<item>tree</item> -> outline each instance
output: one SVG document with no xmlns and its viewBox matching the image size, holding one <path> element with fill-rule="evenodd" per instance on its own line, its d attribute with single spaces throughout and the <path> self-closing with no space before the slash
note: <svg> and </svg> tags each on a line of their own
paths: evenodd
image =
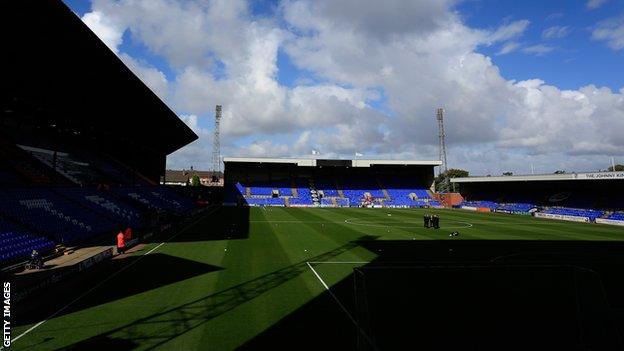
<svg viewBox="0 0 624 351">
<path fill-rule="evenodd" d="M 505 172 L 501 174 L 504 176 L 512 176 L 513 174 L 513 172 Z"/>
<path fill-rule="evenodd" d="M 448 171 L 444 173 L 448 178 L 454 178 L 467 177 L 469 176 L 469 172 L 465 170 L 459 169 L 448 169 Z"/>
<path fill-rule="evenodd" d="M 624 171 L 624 165 L 618 164 L 616 164 L 615 167 L 611 166 L 606 170 L 610 171 Z"/>
<path fill-rule="evenodd" d="M 442 173 L 435 178 L 436 191 L 448 191 L 450 187 L 449 186 L 449 182 L 451 178 L 469 177 L 469 172 L 465 170 L 459 169 L 448 169 L 447 171 Z M 457 183 L 454 188 L 457 190 Z"/>
<path fill-rule="evenodd" d="M 192 176 L 191 181 L 191 186 L 199 186 L 201 185 L 199 176 L 196 174 Z"/>
</svg>

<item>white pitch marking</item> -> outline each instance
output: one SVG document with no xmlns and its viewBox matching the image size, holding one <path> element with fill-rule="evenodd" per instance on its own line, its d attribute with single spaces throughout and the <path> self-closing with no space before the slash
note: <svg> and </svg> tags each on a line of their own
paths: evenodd
<svg viewBox="0 0 624 351">
<path fill-rule="evenodd" d="M 51 315 L 47 318 L 39 322 L 16 337 L 11 341 L 14 342 L 18 340 L 43 324 L 47 321 L 53 318 L 76 302 L 96 289 L 120 273 L 124 271 L 138 262 L 144 257 L 159 248 L 167 242 L 171 240 L 180 234 L 184 232 L 193 225 L 195 224 L 218 209 L 220 207 L 216 207 L 216 208 L 200 218 L 187 226 L 173 235 L 165 241 L 162 242 L 144 254 L 138 257 L 138 259 L 117 271 L 106 278 L 99 283 L 64 306 L 56 312 Z M 0 348 L 1 351 L 4 348 Z"/>
<path fill-rule="evenodd" d="M 329 293 L 339 306 L 345 313 L 365 339 L 369 342 L 369 343 L 374 349 L 374 345 L 368 336 L 360 327 L 357 322 L 349 312 L 344 306 L 338 299 L 330 289 L 329 287 L 312 266 L 310 261 L 306 263 L 322 285 L 323 285 L 327 292 Z"/>
<path fill-rule="evenodd" d="M 309 261 L 310 264 L 366 264 L 371 262 L 363 261 Z"/>
<path fill-rule="evenodd" d="M 312 266 L 311 266 L 310 262 L 305 262 L 317 278 L 325 288 L 325 289 L 329 291 L 330 290 L 328 286 Z M 337 300 L 336 300 L 340 305 L 344 310 L 344 308 L 341 303 Z M 349 316 L 351 318 L 350 314 L 346 311 Z M 333 297 L 333 294 L 332 295 Z"/>
<path fill-rule="evenodd" d="M 375 222 L 367 223 L 353 222 L 354 218 L 349 218 L 344 220 L 344 223 L 354 225 L 373 227 L 390 228 L 420 228 L 418 224 L 422 222 L 411 221 L 395 222 Z M 452 229 L 459 228 L 457 229 L 466 228 L 474 227 L 472 223 L 454 220 L 447 220 L 447 221 L 457 223 L 461 223 L 465 225 L 461 226 L 441 226 L 440 229 Z M 413 224 L 415 225 L 400 225 L 401 224 Z M 399 225 L 390 225 L 395 223 Z"/>
</svg>

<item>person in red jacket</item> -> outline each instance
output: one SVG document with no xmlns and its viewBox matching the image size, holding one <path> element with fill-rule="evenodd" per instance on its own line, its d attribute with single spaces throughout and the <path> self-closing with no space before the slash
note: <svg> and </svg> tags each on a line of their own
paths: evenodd
<svg viewBox="0 0 624 351">
<path fill-rule="evenodd" d="M 118 253 L 123 254 L 125 251 L 125 245 L 124 234 L 121 230 L 117 235 L 117 249 Z"/>
</svg>

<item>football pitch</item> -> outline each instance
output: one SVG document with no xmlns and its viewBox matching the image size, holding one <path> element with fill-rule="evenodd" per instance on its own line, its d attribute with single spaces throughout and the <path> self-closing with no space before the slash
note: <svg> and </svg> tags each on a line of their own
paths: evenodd
<svg viewBox="0 0 624 351">
<path fill-rule="evenodd" d="M 12 350 L 96 349 L 132 350 L 219 350 L 239 348 L 266 349 L 354 348 L 369 341 L 371 327 L 363 328 L 353 292 L 353 269 L 392 262 L 428 265 L 437 262 L 494 262 L 518 255 L 548 254 L 560 250 L 560 245 L 617 245 L 624 237 L 624 229 L 613 226 L 538 219 L 527 216 L 431 209 L 289 208 L 239 208 L 217 207 L 163 236 L 154 238 L 138 251 L 98 265 L 86 274 L 66 281 L 13 308 Z M 423 228 L 424 213 L 440 214 L 441 226 L 439 230 Z M 461 233 L 456 237 L 448 237 L 453 230 Z"/>
</svg>

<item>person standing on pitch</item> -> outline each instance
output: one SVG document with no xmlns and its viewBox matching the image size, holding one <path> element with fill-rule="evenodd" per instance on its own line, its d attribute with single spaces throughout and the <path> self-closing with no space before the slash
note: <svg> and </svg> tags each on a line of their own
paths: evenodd
<svg viewBox="0 0 624 351">
<path fill-rule="evenodd" d="M 433 221 L 433 226 L 435 229 L 439 229 L 440 228 L 439 224 L 440 220 L 439 216 L 436 214 L 434 214 L 432 219 Z"/>
<path fill-rule="evenodd" d="M 125 243 L 124 234 L 120 229 L 120 231 L 117 235 L 117 250 L 119 254 L 121 254 L 125 253 Z"/>
<path fill-rule="evenodd" d="M 429 216 L 428 214 L 424 214 L 423 218 L 424 222 L 424 228 L 429 228 Z"/>
</svg>

